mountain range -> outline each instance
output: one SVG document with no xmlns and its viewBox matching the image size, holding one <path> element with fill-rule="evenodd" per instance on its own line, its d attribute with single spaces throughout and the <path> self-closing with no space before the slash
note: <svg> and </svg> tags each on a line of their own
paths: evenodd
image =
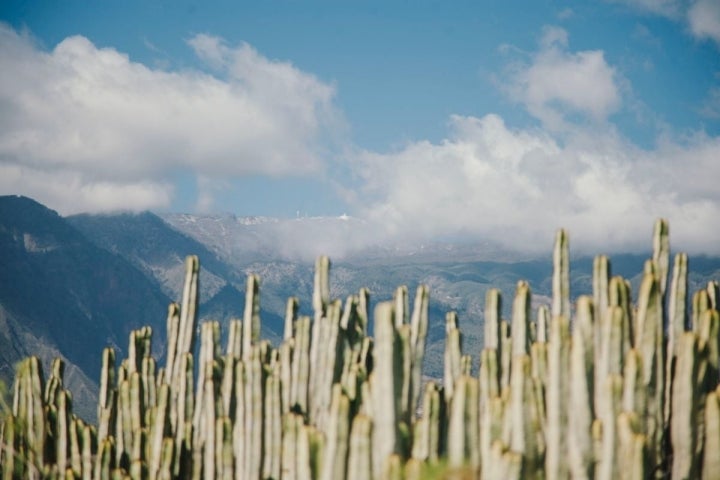
<svg viewBox="0 0 720 480">
<path fill-rule="evenodd" d="M 300 298 L 300 314 L 311 314 L 313 262 L 308 253 L 320 253 L 323 246 L 336 255 L 331 271 L 331 297 L 340 298 L 368 286 L 372 302 L 389 299 L 398 285 L 407 285 L 412 295 L 420 283 L 430 286 L 430 325 L 424 373 L 440 377 L 442 370 L 445 312 L 457 310 L 464 337 L 464 350 L 476 357 L 480 350 L 485 292 L 492 287 L 500 288 L 504 295 L 503 310 L 507 317 L 518 280 L 530 281 L 535 306 L 549 303 L 551 288 L 551 257 L 543 258 L 514 257 L 498 247 L 479 243 L 385 244 L 338 244 L 364 234 L 362 221 L 346 217 L 282 219 L 220 215 L 130 213 L 62 216 L 29 198 L 3 195 L 0 199 L 0 379 L 10 383 L 14 364 L 25 355 L 38 355 L 46 365 L 56 355 L 66 360 L 66 380 L 75 395 L 76 412 L 88 420 L 93 421 L 102 348 L 112 346 L 125 355 L 130 330 L 147 324 L 153 328 L 155 358 L 163 358 L 167 304 L 180 299 L 186 255 L 198 254 L 201 264 L 200 319 L 218 319 L 224 327 L 231 317 L 242 317 L 246 276 L 251 273 L 260 275 L 262 334 L 276 345 L 280 339 L 286 301 L 291 295 Z M 694 257 L 690 259 L 690 290 L 694 290 L 720 276 L 720 258 Z M 625 276 L 636 291 L 644 261 L 648 255 L 612 255 L 613 273 Z M 571 259 L 572 296 L 591 293 L 592 258 Z"/>
<path fill-rule="evenodd" d="M 120 256 L 97 246 L 58 214 L 28 198 L 9 196 L 0 198 L 0 374 L 9 381 L 15 362 L 28 355 L 38 355 L 46 365 L 54 356 L 62 356 L 67 362 L 66 374 L 67 382 L 76 394 L 76 402 L 81 410 L 82 404 L 92 404 L 100 367 L 99 360 L 103 347 L 112 346 L 122 351 L 126 348 L 129 332 L 138 326 L 150 325 L 162 343 L 168 298 L 148 277 Z"/>
</svg>

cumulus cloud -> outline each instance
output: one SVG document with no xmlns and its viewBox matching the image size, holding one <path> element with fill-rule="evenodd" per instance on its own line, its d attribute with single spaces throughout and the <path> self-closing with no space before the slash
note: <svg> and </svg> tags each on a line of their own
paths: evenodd
<svg viewBox="0 0 720 480">
<path fill-rule="evenodd" d="M 687 24 L 690 32 L 696 39 L 712 39 L 720 46 L 720 3 L 716 0 L 696 0 L 692 1 L 680 0 L 609 0 L 615 3 L 623 3 L 640 11 L 662 16 Z"/>
<path fill-rule="evenodd" d="M 713 40 L 720 46 L 720 3 L 715 0 L 698 0 L 692 4 L 687 15 L 688 22 L 691 32 L 698 38 L 708 38 Z"/>
<path fill-rule="evenodd" d="M 711 219 L 720 215 L 720 194 L 713 179 L 720 178 L 720 165 L 715 161 L 720 153 L 720 139 L 700 136 L 681 143 L 667 142 L 652 151 L 642 150 L 612 133 L 576 132 L 561 142 L 540 129 L 511 129 L 497 115 L 480 117 L 452 117 L 451 134 L 441 143 L 417 142 L 391 154 L 364 152 L 357 158 L 364 178 L 366 200 L 365 215 L 371 220 L 385 226 L 391 235 L 442 236 L 469 236 L 526 252 L 546 252 L 550 247 L 555 229 L 563 227 L 570 231 L 574 250 L 590 253 L 647 249 L 654 219 L 662 216 L 670 220 L 674 245 L 692 252 L 719 252 L 716 229 Z"/>
<path fill-rule="evenodd" d="M 24 193 L 58 207 L 63 213 L 117 209 L 137 209 L 168 206 L 173 196 L 172 178 L 179 172 L 201 175 L 205 179 L 237 177 L 250 174 L 271 175 L 304 175 L 323 171 L 322 140 L 339 124 L 333 103 L 335 88 L 286 62 L 267 59 L 249 45 L 229 46 L 218 38 L 200 34 L 188 40 L 191 48 L 214 71 L 213 75 L 195 70 L 171 71 L 150 68 L 111 48 L 99 48 L 82 36 L 68 37 L 48 52 L 38 47 L 30 37 L 0 23 L 0 186 L 2 193 Z"/>
<path fill-rule="evenodd" d="M 568 50 L 568 35 L 564 29 L 557 27 L 546 27 L 541 40 L 539 50 L 532 57 L 530 63 L 519 63 L 511 66 L 506 88 L 512 99 L 523 104 L 531 114 L 542 121 L 546 127 L 556 130 L 566 128 L 566 118 L 571 115 L 582 115 L 594 121 L 602 121 L 621 107 L 621 97 L 615 69 L 606 62 L 603 51 L 597 50 L 573 52 Z"/>
</svg>

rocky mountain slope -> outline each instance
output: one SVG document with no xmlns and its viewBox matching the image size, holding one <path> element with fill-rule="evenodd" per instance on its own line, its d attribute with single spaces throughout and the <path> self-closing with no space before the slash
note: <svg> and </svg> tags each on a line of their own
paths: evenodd
<svg viewBox="0 0 720 480">
<path fill-rule="evenodd" d="M 84 214 L 67 217 L 67 221 L 100 248 L 110 251 L 127 260 L 149 277 L 155 280 L 166 295 L 174 299 L 180 299 L 184 272 L 184 260 L 187 255 L 197 255 L 202 259 L 203 265 L 200 282 L 202 298 L 211 298 L 229 281 L 243 282 L 244 278 L 238 278 L 234 271 L 218 259 L 205 245 L 174 229 L 153 213 L 145 212 L 140 214 L 125 213 L 110 215 L 92 215 Z"/>
<path fill-rule="evenodd" d="M 311 314 L 313 259 L 302 244 L 316 238 L 319 253 L 335 253 L 330 277 L 331 297 L 342 298 L 365 286 L 371 290 L 371 304 L 391 298 L 397 286 L 408 285 L 412 297 L 419 283 L 430 286 L 430 326 L 424 372 L 439 377 L 442 373 L 445 312 L 457 310 L 464 335 L 464 350 L 476 357 L 482 342 L 485 292 L 492 287 L 502 289 L 504 314 L 508 316 L 517 281 L 529 280 L 535 306 L 549 302 L 551 287 L 551 239 L 547 239 L 548 253 L 544 259 L 518 258 L 489 245 L 444 242 L 427 245 L 377 245 L 358 250 L 350 245 L 321 252 L 331 239 L 350 238 L 364 226 L 351 218 L 277 220 L 266 218 L 240 218 L 230 215 L 149 214 L 81 215 L 65 218 L 29 199 L 20 197 L 0 197 L 0 372 L 7 380 L 14 362 L 27 354 L 39 354 L 45 361 L 59 353 L 69 360 L 69 374 L 81 386 L 72 389 L 93 395 L 102 347 L 110 344 L 121 350 L 126 348 L 128 331 L 141 325 L 152 325 L 160 339 L 164 337 L 167 302 L 179 299 L 185 255 L 198 254 L 201 264 L 200 319 L 219 319 L 225 332 L 228 319 L 243 315 L 245 282 L 248 273 L 260 275 L 262 335 L 276 343 L 282 332 L 283 315 L 288 296 L 299 297 L 301 314 Z M 695 257 L 690 259 L 690 286 L 692 290 L 720 276 L 720 258 Z M 572 258 L 572 297 L 591 292 L 592 258 Z M 612 272 L 631 278 L 635 292 L 646 255 L 613 255 Z"/>
<path fill-rule="evenodd" d="M 200 284 L 200 303 L 199 312 L 200 320 L 217 320 L 225 324 L 232 317 L 243 317 L 245 299 L 244 295 L 246 278 L 250 271 L 220 259 L 208 246 L 175 229 L 153 213 L 145 212 L 137 214 L 93 215 L 79 215 L 68 217 L 68 221 L 99 247 L 117 254 L 134 265 L 159 286 L 169 298 L 180 299 L 184 273 L 184 259 L 189 255 L 197 255 L 201 261 Z M 270 340 L 277 339 L 282 330 L 285 297 L 281 306 L 269 311 L 265 306 L 274 302 L 263 302 L 262 308 L 264 336 Z"/>
<path fill-rule="evenodd" d="M 69 381 L 76 380 L 79 384 L 74 391 L 83 392 L 75 402 L 95 404 L 94 399 L 81 397 L 95 395 L 102 349 L 110 344 L 124 353 L 131 329 L 144 325 L 153 326 L 158 345 L 163 345 L 165 333 L 165 319 L 169 298 L 141 272 L 121 257 L 96 246 L 55 212 L 28 198 L 12 196 L 0 197 L 0 373 L 7 382 L 16 361 L 27 355 L 38 355 L 46 362 L 60 353 L 67 361 Z"/>
</svg>

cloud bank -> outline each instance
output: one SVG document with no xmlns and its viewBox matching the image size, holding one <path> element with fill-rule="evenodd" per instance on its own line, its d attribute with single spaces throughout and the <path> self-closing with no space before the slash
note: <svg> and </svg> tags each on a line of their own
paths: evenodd
<svg viewBox="0 0 720 480">
<path fill-rule="evenodd" d="M 511 129 L 495 114 L 480 118 L 454 116 L 451 122 L 451 135 L 441 143 L 416 142 L 393 154 L 362 153 L 360 157 L 368 197 L 373 198 L 364 211 L 366 216 L 384 225 L 393 234 L 413 232 L 427 237 L 460 235 L 482 239 L 524 252 L 548 252 L 555 230 L 562 226 L 570 231 L 574 251 L 595 252 L 637 251 L 648 249 L 654 219 L 664 217 L 670 220 L 673 244 L 689 251 L 720 253 L 713 219 L 720 215 L 720 193 L 714 184 L 720 176 L 720 140 L 701 137 L 682 145 L 670 142 L 653 151 L 643 151 L 615 135 L 577 134 L 562 143 L 539 129 Z"/>
<path fill-rule="evenodd" d="M 503 81 L 510 98 L 524 105 L 529 113 L 541 121 L 540 128 L 510 128 L 499 115 L 451 117 L 448 138 L 438 143 L 415 141 L 392 153 L 362 152 L 358 155 L 358 173 L 364 181 L 362 212 L 392 235 L 479 239 L 523 252 L 548 252 L 556 229 L 562 227 L 570 232 L 574 251 L 587 253 L 648 250 L 654 220 L 662 216 L 670 221 L 673 245 L 689 252 L 720 253 L 716 227 L 711 219 L 720 215 L 720 193 L 715 180 L 720 177 L 720 139 L 697 133 L 681 140 L 661 139 L 653 149 L 642 149 L 620 134 L 607 117 L 624 107 L 616 69 L 605 61 L 603 51 L 570 51 L 565 30 L 547 27 L 537 50 L 527 62 L 512 65 Z"/>
<path fill-rule="evenodd" d="M 0 23 L 0 191 L 10 193 L 22 192 L 65 212 L 167 207 L 173 199 L 173 176 L 183 173 L 200 174 L 206 179 L 236 177 L 247 175 L 305 175 L 322 171 L 324 164 L 319 139 L 335 128 L 338 120 L 333 103 L 335 88 L 287 63 L 264 58 L 251 45 L 228 46 L 215 36 L 197 35 L 187 42 L 201 60 L 214 70 L 214 75 L 193 70 L 171 72 L 147 67 L 112 48 L 99 48 L 82 36 L 68 37 L 50 51 L 43 51 L 30 37 Z M 212 182 L 203 181 L 199 188 Z"/>
</svg>

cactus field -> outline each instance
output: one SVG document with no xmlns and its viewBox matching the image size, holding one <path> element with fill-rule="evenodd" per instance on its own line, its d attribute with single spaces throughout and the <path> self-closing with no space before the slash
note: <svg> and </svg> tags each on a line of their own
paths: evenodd
<svg viewBox="0 0 720 480">
<path fill-rule="evenodd" d="M 612 274 L 609 257 L 595 257 L 592 295 L 570 298 L 569 237 L 561 229 L 555 238 L 551 305 L 533 308 L 531 285 L 520 281 L 513 296 L 511 318 L 502 318 L 502 292 L 491 288 L 485 301 L 484 338 L 477 375 L 472 372 L 472 356 L 462 350 L 462 334 L 455 312 L 447 313 L 443 379 L 428 379 L 422 375 L 428 323 L 429 288 L 420 285 L 412 296 L 407 287 L 398 287 L 391 301 L 379 302 L 371 313 L 368 289 L 363 289 L 344 300 L 330 298 L 330 262 L 325 256 L 316 260 L 312 317 L 299 315 L 297 298 L 288 298 L 283 342 L 276 346 L 260 339 L 259 277 L 247 278 L 245 312 L 229 324 L 226 345 L 222 345 L 219 322 L 197 323 L 199 258 L 188 256 L 182 300 L 168 306 L 166 359 L 152 357 L 152 331 L 148 326 L 131 332 L 127 358 L 121 359 L 108 347 L 103 354 L 96 422 L 91 425 L 72 413 L 73 395 L 63 387 L 63 362 L 57 359 L 46 374 L 36 356 L 19 363 L 9 408 L 0 427 L 0 467 L 2 478 L 125 479 L 368 479 L 478 478 L 483 479 L 720 479 L 720 293 L 717 281 L 696 292 L 688 292 L 688 256 L 680 252 L 670 259 L 668 223 L 659 219 L 654 227 L 652 258 L 647 259 L 638 292 L 631 292 L 630 281 Z"/>
</svg>

